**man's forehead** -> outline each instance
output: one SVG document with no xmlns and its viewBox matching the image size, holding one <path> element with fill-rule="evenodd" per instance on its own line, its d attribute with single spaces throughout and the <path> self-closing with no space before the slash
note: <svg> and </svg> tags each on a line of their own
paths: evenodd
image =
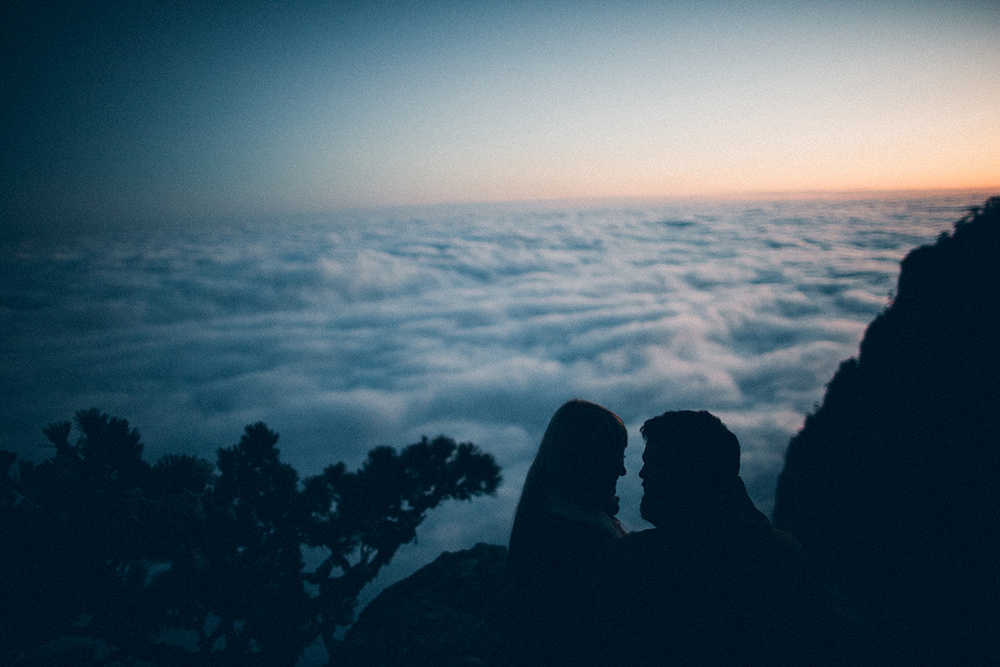
<svg viewBox="0 0 1000 667">
<path fill-rule="evenodd" d="M 655 460 L 663 458 L 666 453 L 671 449 L 668 442 L 663 438 L 647 441 L 642 454 L 642 461 L 647 462 L 651 459 Z"/>
</svg>

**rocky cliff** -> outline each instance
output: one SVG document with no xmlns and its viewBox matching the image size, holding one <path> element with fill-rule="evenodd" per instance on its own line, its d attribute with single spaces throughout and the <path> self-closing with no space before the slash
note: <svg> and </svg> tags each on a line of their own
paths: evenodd
<svg viewBox="0 0 1000 667">
<path fill-rule="evenodd" d="M 347 664 L 353 667 L 407 667 L 417 665 L 429 667 L 455 667 L 494 663 L 496 659 L 496 640 L 489 616 L 500 585 L 507 551 L 505 547 L 480 543 L 468 550 L 445 553 L 409 577 L 387 588 L 365 608 L 345 637 L 344 644 Z"/>
<path fill-rule="evenodd" d="M 867 617 L 886 631 L 906 664 L 997 664 L 1000 660 L 1000 424 L 1000 198 L 993 198 L 932 244 L 914 250 L 903 260 L 895 301 L 867 329 L 857 357 L 844 362 L 828 386 L 824 401 L 790 443 L 777 491 L 774 519 L 778 526 L 796 535 L 825 571 L 839 584 Z"/>
</svg>

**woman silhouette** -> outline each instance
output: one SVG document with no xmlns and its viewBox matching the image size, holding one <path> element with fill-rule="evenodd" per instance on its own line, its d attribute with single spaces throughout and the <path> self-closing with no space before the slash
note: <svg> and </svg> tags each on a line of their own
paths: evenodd
<svg viewBox="0 0 1000 667">
<path fill-rule="evenodd" d="M 561 406 L 551 419 L 526 478 L 511 531 L 501 607 L 503 633 L 511 664 L 558 664 L 561 650 L 555 643 L 566 615 L 566 605 L 576 577 L 588 559 L 625 532 L 615 516 L 618 511 L 618 499 L 615 493 L 618 478 L 625 474 L 624 453 L 627 443 L 627 432 L 620 418 L 602 406 L 576 398 Z"/>
</svg>

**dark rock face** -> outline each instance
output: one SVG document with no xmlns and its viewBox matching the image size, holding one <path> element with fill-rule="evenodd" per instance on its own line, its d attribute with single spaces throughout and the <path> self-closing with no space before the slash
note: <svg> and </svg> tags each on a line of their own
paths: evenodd
<svg viewBox="0 0 1000 667">
<path fill-rule="evenodd" d="M 409 577 L 387 588 L 367 606 L 345 636 L 344 644 L 346 663 L 354 667 L 381 666 L 437 666 L 444 667 L 495 663 L 497 655 L 497 643 L 490 616 L 501 582 L 507 551 L 505 547 L 480 543 L 468 550 L 445 553 Z"/>
<path fill-rule="evenodd" d="M 914 250 L 903 260 L 895 302 L 867 328 L 858 358 L 845 361 L 828 386 L 824 401 L 790 443 L 777 491 L 774 523 L 797 536 L 814 558 L 858 606 L 861 613 L 884 630 L 903 664 L 1000 664 L 1000 313 L 1000 198 L 993 198 L 933 244 Z"/>
</svg>

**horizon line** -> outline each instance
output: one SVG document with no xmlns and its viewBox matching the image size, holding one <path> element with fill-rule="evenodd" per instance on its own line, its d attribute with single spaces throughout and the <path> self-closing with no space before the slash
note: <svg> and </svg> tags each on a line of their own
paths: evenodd
<svg viewBox="0 0 1000 667">
<path fill-rule="evenodd" d="M 474 206 L 506 206 L 598 205 L 610 202 L 626 203 L 640 201 L 653 203 L 658 202 L 741 201 L 824 199 L 854 199 L 900 197 L 943 196 L 969 194 L 1000 196 L 1000 183 L 990 186 L 895 188 L 796 189 L 782 190 L 757 190 L 743 191 L 737 190 L 684 194 L 647 194 L 512 198 L 451 200 L 324 207 L 287 213 L 286 217 L 332 213 L 428 208 L 440 208 Z M 271 215 L 265 213 L 251 215 Z"/>
<path fill-rule="evenodd" d="M 0 227 L 8 232 L 23 231 L 64 231 L 68 229 L 115 227 L 123 225 L 192 224 L 241 220 L 247 222 L 265 219 L 290 219 L 315 216 L 386 212 L 410 210 L 456 209 L 481 206 L 539 207 L 574 206 L 593 207 L 641 202 L 649 204 L 681 202 L 737 202 L 825 200 L 849 200 L 974 195 L 985 197 L 1000 196 L 1000 183 L 993 186 L 938 187 L 928 188 L 870 188 L 725 191 L 683 194 L 611 195 L 450 200 L 360 205 L 319 206 L 295 210 L 227 211 L 215 213 L 179 213 L 174 215 L 158 216 L 141 213 L 126 214 L 121 212 L 104 214 L 84 213 L 59 219 L 14 220 L 0 221 Z"/>
</svg>

